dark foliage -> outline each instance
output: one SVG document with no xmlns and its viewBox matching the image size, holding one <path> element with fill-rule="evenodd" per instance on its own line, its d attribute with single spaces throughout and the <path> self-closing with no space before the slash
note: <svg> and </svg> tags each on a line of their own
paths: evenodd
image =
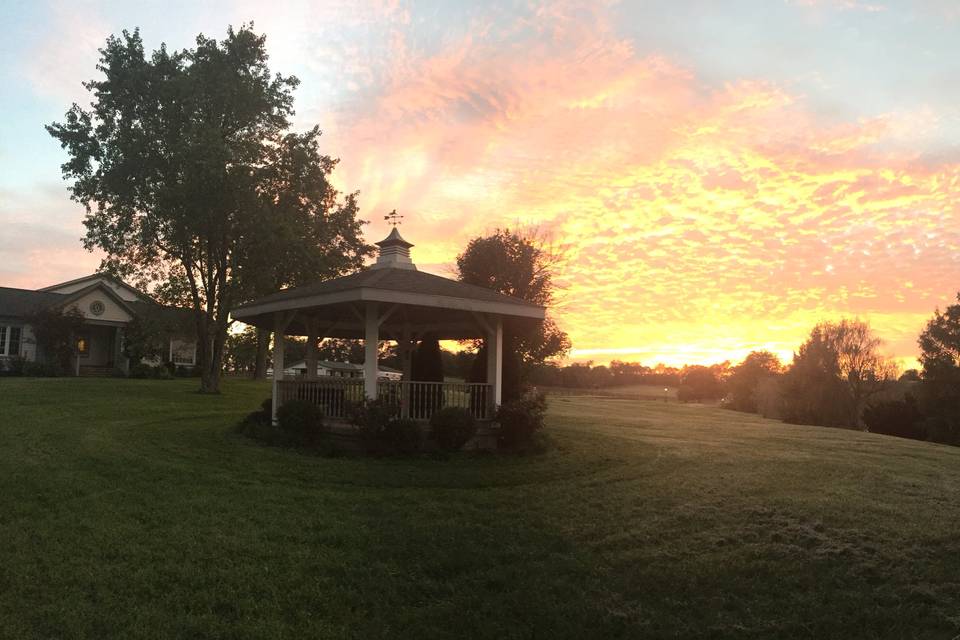
<svg viewBox="0 0 960 640">
<path fill-rule="evenodd" d="M 31 325 L 38 352 L 45 367 L 45 375 L 60 376 L 70 372 L 71 362 L 76 352 L 76 335 L 83 325 L 84 317 L 75 307 L 63 311 L 52 308 L 45 308 L 37 310 L 25 318 L 26 323 Z"/>
<path fill-rule="evenodd" d="M 456 407 L 446 407 L 434 413 L 430 420 L 431 436 L 436 442 L 439 448 L 444 451 L 456 451 L 461 449 L 476 433 L 478 426 L 476 421 L 468 410 Z"/>
<path fill-rule="evenodd" d="M 237 432 L 269 446 L 290 446 L 295 444 L 291 439 L 290 435 L 272 423 L 272 398 L 266 398 L 261 404 L 259 409 L 247 415 L 236 427 Z"/>
<path fill-rule="evenodd" d="M 24 361 L 22 369 L 22 375 L 26 377 L 57 377 L 63 374 L 63 370 L 59 365 L 46 361 Z"/>
<path fill-rule="evenodd" d="M 422 339 L 413 354 L 411 363 L 412 373 L 411 377 L 413 381 L 426 382 L 443 382 L 444 378 L 443 361 L 439 344 L 435 335 L 429 334 Z"/>
<path fill-rule="evenodd" d="M 753 351 L 740 364 L 733 368 L 727 383 L 728 394 L 727 401 L 727 407 L 739 411 L 754 413 L 758 411 L 758 405 L 757 390 L 762 380 L 776 375 L 783 369 L 778 357 L 769 351 Z"/>
<path fill-rule="evenodd" d="M 808 339 L 795 354 L 793 362 L 782 381 L 783 418 L 786 422 L 853 428 L 861 428 L 864 407 L 895 381 L 895 368 L 879 351 L 881 342 L 866 322 L 844 319 L 837 322 L 823 322 L 814 327 Z"/>
<path fill-rule="evenodd" d="M 383 440 L 391 452 L 402 454 L 413 454 L 420 451 L 422 443 L 422 433 L 419 424 L 414 420 L 399 418 L 389 421 L 383 431 Z"/>
<path fill-rule="evenodd" d="M 508 229 L 497 230 L 489 236 L 474 238 L 457 258 L 458 277 L 462 281 L 484 287 L 546 307 L 553 303 L 555 288 L 552 275 L 560 260 L 560 253 L 541 238 Z M 503 348 L 503 395 L 505 402 L 520 396 L 531 366 L 565 355 L 570 349 L 569 337 L 548 317 L 544 323 L 519 325 L 511 322 L 504 325 Z"/>
<path fill-rule="evenodd" d="M 292 444 L 304 447 L 312 447 L 318 445 L 324 435 L 323 422 L 323 414 L 320 408 L 311 402 L 303 400 L 291 400 L 282 404 L 277 411 L 277 419 L 280 430 L 287 434 Z"/>
<path fill-rule="evenodd" d="M 0 359 L 0 376 L 20 376 L 24 375 L 24 368 L 26 361 L 22 356 L 13 356 L 4 359 Z"/>
<path fill-rule="evenodd" d="M 509 450 L 521 450 L 529 448 L 533 443 L 536 435 L 543 430 L 547 406 L 545 393 L 538 391 L 530 391 L 519 399 L 501 405 L 497 411 L 496 420 L 500 425 L 499 444 L 501 448 Z"/>
<path fill-rule="evenodd" d="M 608 366 L 589 363 L 575 363 L 562 367 L 553 363 L 535 364 L 528 367 L 528 378 L 530 383 L 541 386 L 550 386 L 572 388 L 600 388 L 633 385 L 677 386 L 688 368 L 669 367 L 662 364 L 652 367 L 633 362 L 624 362 L 614 360 Z M 712 366 L 719 378 L 724 372 L 724 364 Z"/>
<path fill-rule="evenodd" d="M 159 314 L 145 310 L 136 315 L 130 323 L 124 328 L 123 343 L 123 353 L 133 363 L 138 363 L 144 360 L 151 360 L 163 355 L 165 343 L 164 334 L 171 329 L 159 320 Z"/>
<path fill-rule="evenodd" d="M 863 421 L 868 431 L 876 433 L 919 440 L 923 440 L 926 436 L 923 426 L 923 416 L 916 398 L 908 393 L 902 400 L 886 401 L 877 403 L 867 407 L 863 414 Z"/>
<path fill-rule="evenodd" d="M 366 400 L 362 402 L 353 404 L 350 408 L 348 418 L 349 422 L 357 427 L 358 433 L 367 452 L 373 454 L 383 454 L 390 453 L 390 438 L 387 434 L 388 426 L 397 419 L 400 407 L 396 402 L 380 398 L 376 400 Z"/>
<path fill-rule="evenodd" d="M 680 401 L 687 402 L 699 402 L 720 399 L 724 393 L 724 388 L 723 384 L 714 371 L 708 367 L 695 365 L 688 368 L 681 380 L 681 384 L 677 396 Z"/>
<path fill-rule="evenodd" d="M 132 364 L 129 371 L 128 377 L 142 379 L 172 379 L 175 375 L 171 372 L 171 368 L 166 365 L 160 365 L 156 366 L 140 362 L 141 363 Z"/>
<path fill-rule="evenodd" d="M 950 306 L 942 312 L 937 310 L 934 316 L 927 324 L 919 339 L 923 369 L 922 381 L 920 385 L 921 402 L 928 419 L 925 426 L 930 440 L 950 444 L 960 444 L 960 294 L 958 294 L 958 303 Z"/>
<path fill-rule="evenodd" d="M 319 152 L 320 128 L 292 134 L 293 92 L 299 83 L 295 77 L 276 74 L 269 69 L 265 38 L 245 24 L 238 29 L 229 28 L 223 41 L 199 35 L 193 48 L 177 51 L 162 47 L 148 55 L 138 30 L 109 37 L 100 52 L 100 77 L 84 84 L 91 95 L 89 110 L 74 104 L 62 121 L 46 128 L 70 154 L 62 168 L 73 198 L 87 207 L 85 247 L 105 251 L 104 268 L 135 279 L 143 287 L 153 283 L 157 298 L 192 308 L 202 392 L 218 392 L 231 309 L 241 302 L 304 277 L 328 277 L 361 264 L 371 248 L 361 241 L 355 193 L 341 197 L 328 180 L 338 161 Z"/>
</svg>

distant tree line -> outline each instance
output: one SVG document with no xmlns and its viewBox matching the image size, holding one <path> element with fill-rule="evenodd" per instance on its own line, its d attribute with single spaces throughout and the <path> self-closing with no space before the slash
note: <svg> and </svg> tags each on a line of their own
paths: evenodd
<svg viewBox="0 0 960 640">
<path fill-rule="evenodd" d="M 725 402 L 730 409 L 752 412 L 794 423 L 861 429 L 878 433 L 960 446 L 960 304 L 954 304 L 942 312 L 937 310 L 919 337 L 921 371 L 909 370 L 898 376 L 895 365 L 879 353 L 881 342 L 866 323 L 854 320 L 818 324 L 795 354 L 791 365 L 783 367 L 772 353 L 754 352 L 733 369 L 726 385 Z"/>
</svg>

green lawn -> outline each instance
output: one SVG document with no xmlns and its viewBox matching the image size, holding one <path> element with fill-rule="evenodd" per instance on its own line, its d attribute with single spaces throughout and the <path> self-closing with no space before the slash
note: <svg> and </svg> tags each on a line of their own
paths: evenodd
<svg viewBox="0 0 960 640">
<path fill-rule="evenodd" d="M 228 381 L 220 398 L 194 395 L 195 381 L 0 379 L 0 638 L 302 638 L 306 637 L 405 638 L 703 637 L 718 638 L 953 638 L 960 633 L 960 450 L 866 434 L 792 426 L 710 408 L 646 401 L 581 397 L 558 398 L 551 403 L 551 452 L 534 457 L 460 456 L 449 459 L 326 459 L 258 446 L 230 433 L 230 426 L 268 394 L 266 385 Z"/>
</svg>

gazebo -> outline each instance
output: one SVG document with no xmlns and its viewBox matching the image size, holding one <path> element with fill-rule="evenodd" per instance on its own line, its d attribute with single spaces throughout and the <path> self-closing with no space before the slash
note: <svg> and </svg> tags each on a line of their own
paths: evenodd
<svg viewBox="0 0 960 640">
<path fill-rule="evenodd" d="M 479 421 L 491 420 L 501 401 L 504 326 L 521 328 L 544 320 L 545 308 L 489 289 L 418 271 L 410 256 L 411 243 L 405 241 L 395 226 L 387 238 L 377 243 L 380 253 L 371 268 L 338 278 L 282 290 L 236 308 L 232 313 L 235 320 L 274 331 L 273 372 L 273 419 L 282 403 L 291 399 L 305 399 L 321 406 L 327 418 L 345 420 L 351 403 L 369 399 L 385 398 L 398 404 L 403 417 L 427 421 L 436 410 L 450 405 L 468 409 Z M 483 339 L 487 356 L 486 383 L 422 381 L 412 380 L 412 353 L 418 342 L 428 336 L 440 340 Z M 317 375 L 317 344 L 323 338 L 364 339 L 365 355 L 362 378 L 337 378 Z M 306 376 L 284 378 L 284 335 L 307 337 Z M 378 343 L 382 340 L 396 341 L 404 375 L 400 381 L 378 378 Z"/>
</svg>

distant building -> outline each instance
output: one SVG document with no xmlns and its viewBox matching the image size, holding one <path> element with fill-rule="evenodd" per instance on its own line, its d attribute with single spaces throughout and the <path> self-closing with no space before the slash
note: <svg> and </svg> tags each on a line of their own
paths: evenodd
<svg viewBox="0 0 960 640">
<path fill-rule="evenodd" d="M 317 364 L 317 376 L 352 378 L 364 378 L 364 365 L 320 360 Z M 307 366 L 305 361 L 299 361 L 283 369 L 285 377 L 305 377 L 307 373 Z M 380 365 L 378 369 L 378 378 L 393 380 L 402 380 L 402 372 L 392 368 Z M 268 375 L 272 375 L 272 371 L 268 371 Z"/>
</svg>

